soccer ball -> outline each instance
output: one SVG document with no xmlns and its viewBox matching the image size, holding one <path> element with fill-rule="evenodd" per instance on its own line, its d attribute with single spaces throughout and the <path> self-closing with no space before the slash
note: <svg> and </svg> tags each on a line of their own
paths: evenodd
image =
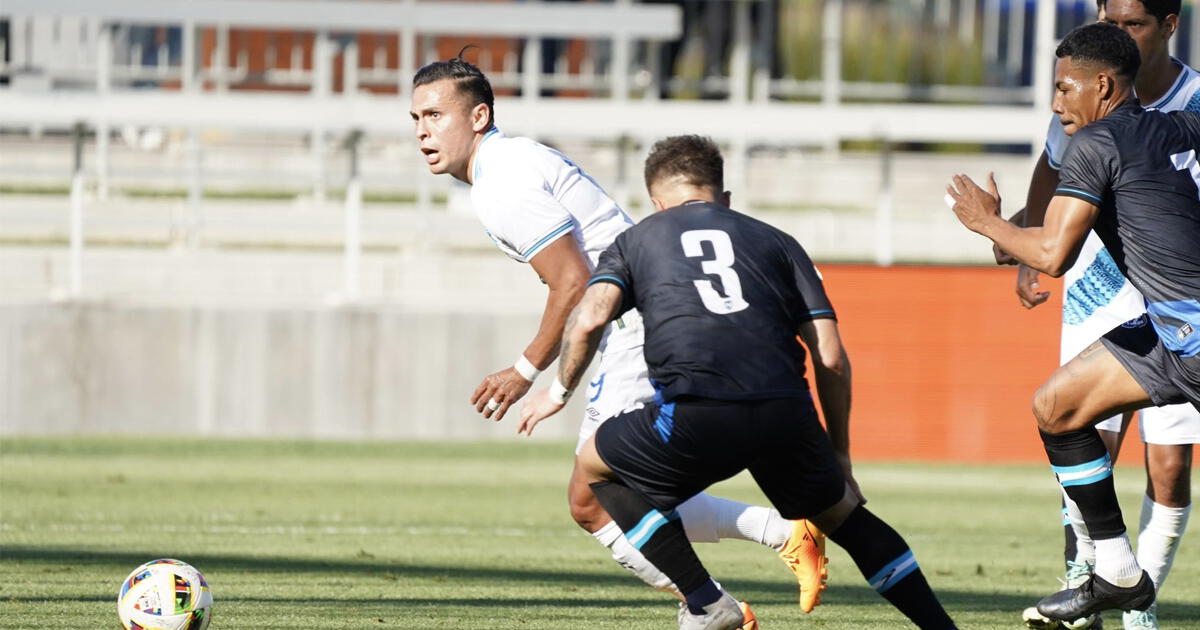
<svg viewBox="0 0 1200 630">
<path fill-rule="evenodd" d="M 172 559 L 157 559 L 138 567 L 122 582 L 117 601 L 120 621 L 124 630 L 205 630 L 210 623 L 213 600 L 210 590 L 202 574 L 193 567 L 181 561 Z"/>
</svg>

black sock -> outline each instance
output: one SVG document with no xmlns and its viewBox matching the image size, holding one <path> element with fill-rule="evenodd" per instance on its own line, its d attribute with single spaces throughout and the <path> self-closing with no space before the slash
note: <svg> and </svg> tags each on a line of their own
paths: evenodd
<svg viewBox="0 0 1200 630">
<path fill-rule="evenodd" d="M 720 592 L 701 563 L 687 539 L 678 515 L 675 511 L 664 513 L 653 508 L 644 498 L 628 487 L 616 481 L 590 483 L 598 500 L 624 533 L 627 540 L 644 555 L 647 560 L 669 578 L 686 598 L 689 607 L 695 615 L 703 613 L 702 607 L 720 599 Z"/>
<path fill-rule="evenodd" d="M 1121 536 L 1126 531 L 1114 488 L 1111 459 L 1096 428 L 1088 428 L 1056 435 L 1040 432 L 1051 466 L 1067 496 L 1077 504 L 1089 534 L 1094 539 L 1106 539 Z"/>
<path fill-rule="evenodd" d="M 1077 536 L 1069 518 L 1068 512 L 1065 503 L 1065 499 L 1062 502 L 1062 509 L 1064 532 L 1064 553 L 1065 565 L 1075 561 L 1078 553 L 1077 547 L 1078 543 Z"/>
<path fill-rule="evenodd" d="M 872 587 L 921 629 L 951 630 L 956 627 L 939 602 L 918 566 L 914 556 L 903 538 L 891 527 L 860 505 L 850 514 L 842 525 L 828 537 L 847 551 Z"/>
</svg>

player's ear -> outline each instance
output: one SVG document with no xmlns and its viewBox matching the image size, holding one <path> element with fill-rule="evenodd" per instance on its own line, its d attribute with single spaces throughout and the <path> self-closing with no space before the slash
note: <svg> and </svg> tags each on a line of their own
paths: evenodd
<svg viewBox="0 0 1200 630">
<path fill-rule="evenodd" d="M 724 206 L 728 208 L 732 207 L 731 201 L 732 199 L 732 195 L 730 191 L 722 191 L 718 197 L 719 203 Z"/>
<path fill-rule="evenodd" d="M 651 199 L 653 205 L 656 212 L 666 210 L 667 208 L 664 202 L 655 197 L 652 196 Z"/>
<path fill-rule="evenodd" d="M 1101 100 L 1107 100 L 1112 97 L 1115 87 L 1113 76 L 1105 72 L 1097 73 L 1096 80 L 1097 91 Z"/>
<path fill-rule="evenodd" d="M 1179 16 L 1176 14 L 1169 14 L 1164 18 L 1162 23 L 1164 39 L 1169 39 L 1177 31 L 1179 20 Z"/>
<path fill-rule="evenodd" d="M 479 103 L 472 108 L 471 113 L 471 119 L 473 131 L 477 133 L 484 132 L 490 127 L 491 117 L 491 111 L 489 106 L 485 103 Z"/>
</svg>

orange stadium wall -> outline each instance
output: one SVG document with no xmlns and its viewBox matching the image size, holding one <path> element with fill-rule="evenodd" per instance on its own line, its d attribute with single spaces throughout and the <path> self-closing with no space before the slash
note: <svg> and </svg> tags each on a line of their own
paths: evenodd
<svg viewBox="0 0 1200 630">
<path fill-rule="evenodd" d="M 893 267 L 822 265 L 826 288 L 838 312 L 839 324 L 852 362 L 854 384 L 851 425 L 852 453 L 856 459 L 978 461 L 1046 461 L 1031 412 L 1032 394 L 1057 365 L 1061 303 L 1061 281 L 1043 277 L 1042 286 L 1053 292 L 1050 301 L 1030 311 L 1020 307 L 1014 292 L 1015 271 L 1011 268 Z M 1135 425 L 1120 458 L 1125 465 L 1143 461 Z"/>
</svg>

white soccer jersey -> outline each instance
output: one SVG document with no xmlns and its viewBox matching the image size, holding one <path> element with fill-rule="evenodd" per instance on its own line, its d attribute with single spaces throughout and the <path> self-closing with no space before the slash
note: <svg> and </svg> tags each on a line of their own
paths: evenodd
<svg viewBox="0 0 1200 630">
<path fill-rule="evenodd" d="M 1060 363 L 1064 364 L 1114 327 L 1140 316 L 1145 312 L 1145 299 L 1122 275 L 1111 255 L 1093 230 L 1088 236 L 1075 263 L 1064 275 L 1063 321 L 1060 345 Z M 1143 409 L 1140 424 L 1143 441 L 1160 444 L 1200 443 L 1200 414 L 1189 404 Z M 1173 58 L 1181 68 L 1176 80 L 1162 98 L 1143 107 L 1165 111 L 1200 111 L 1200 73 Z M 1056 115 L 1049 126 L 1045 148 L 1048 163 L 1055 171 L 1059 169 L 1070 141 Z M 1119 416 L 1100 423 L 1097 428 L 1112 431 L 1119 431 Z"/>
<path fill-rule="evenodd" d="M 527 263 L 546 247 L 560 238 L 573 238 L 587 258 L 590 268 L 594 269 L 600 255 L 620 233 L 635 223 L 591 177 L 561 153 L 527 138 L 507 137 L 494 127 L 485 136 L 477 148 L 473 164 L 471 196 L 472 204 L 488 235 L 500 250 L 519 262 Z M 587 389 L 587 405 L 578 443 L 579 448 L 602 422 L 619 413 L 635 408 L 652 399 L 654 393 L 642 355 L 643 333 L 640 315 L 632 310 L 609 327 L 602 344 L 597 376 Z"/>
<path fill-rule="evenodd" d="M 478 147 L 474 158 L 471 195 L 472 204 L 489 236 L 502 251 L 520 262 L 528 262 L 547 246 L 559 238 L 570 235 L 577 241 L 593 269 L 600 255 L 622 231 L 633 225 L 633 221 L 604 191 L 597 183 L 564 155 L 530 139 L 506 136 L 494 127 L 486 134 Z"/>
</svg>

